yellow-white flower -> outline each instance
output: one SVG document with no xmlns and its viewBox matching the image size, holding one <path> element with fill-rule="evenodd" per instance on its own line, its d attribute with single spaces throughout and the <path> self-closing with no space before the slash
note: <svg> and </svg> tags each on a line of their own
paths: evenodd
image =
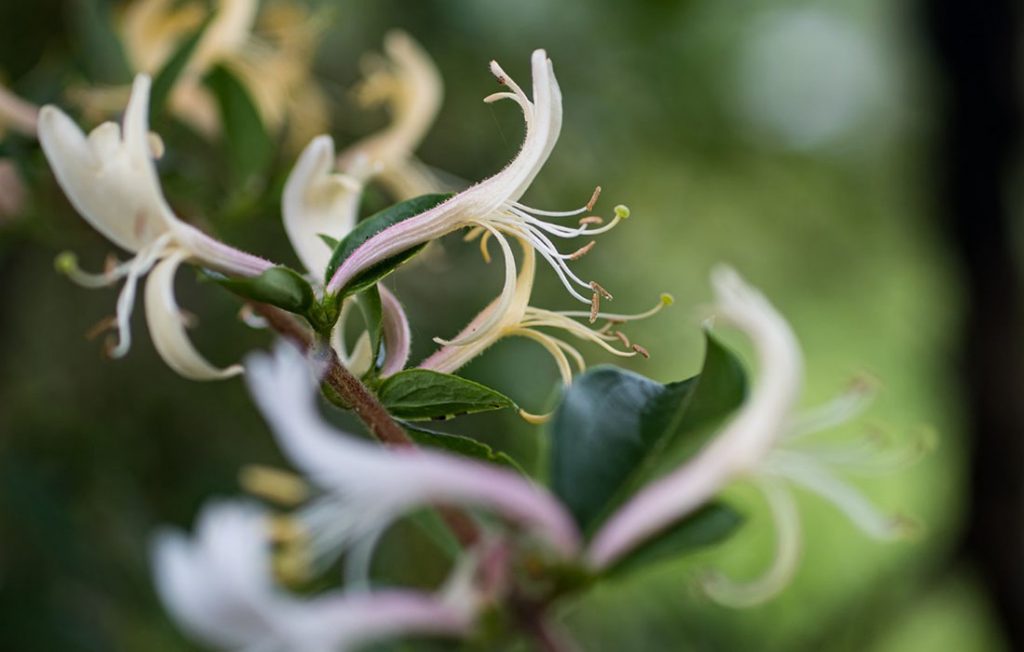
<svg viewBox="0 0 1024 652">
<path fill-rule="evenodd" d="M 529 305 L 536 271 L 536 252 L 528 243 L 521 242 L 523 255 L 511 301 L 497 319 L 493 319 L 495 311 L 501 309 L 499 297 L 481 311 L 451 342 L 435 338 L 443 346 L 421 363 L 419 367 L 452 374 L 504 337 L 523 337 L 539 343 L 554 359 L 564 384 L 571 384 L 573 374 L 571 360 L 581 372 L 585 369 L 585 362 L 579 350 L 563 338 L 550 334 L 547 330 L 559 330 L 576 339 L 592 343 L 617 356 L 628 357 L 648 354 L 643 347 L 631 343 L 625 335 L 613 328 L 621 323 L 650 317 L 671 303 L 671 297 L 664 295 L 656 306 L 645 312 L 631 315 L 576 311 L 552 311 Z M 588 318 L 607 320 L 607 324 L 599 329 L 591 328 L 578 320 Z M 511 252 L 504 251 L 506 265 L 512 264 Z M 499 238 L 503 248 L 508 246 Z M 528 418 L 535 415 L 523 413 Z"/>
<path fill-rule="evenodd" d="M 215 99 L 203 84 L 203 78 L 214 65 L 226 65 L 237 75 L 250 93 L 265 123 L 275 129 L 288 122 L 290 143 L 299 145 L 323 130 L 327 122 L 326 102 L 319 88 L 311 79 L 311 66 L 321 31 L 321 22 L 296 3 L 273 3 L 260 11 L 259 0 L 218 0 L 213 4 L 215 13 L 176 83 L 168 100 L 170 111 L 209 138 L 221 132 L 220 115 Z M 156 75 L 186 39 L 198 29 L 209 13 L 206 2 L 177 2 L 173 0 L 136 0 L 126 7 L 118 30 L 130 65 L 137 72 Z M 91 115 L 109 115 L 123 103 L 124 89 L 117 87 L 91 87 L 71 92 Z"/>
<path fill-rule="evenodd" d="M 780 591 L 794 574 L 800 555 L 799 516 L 787 485 L 802 487 L 830 501 L 867 535 L 877 539 L 891 539 L 908 533 L 908 521 L 882 514 L 862 493 L 833 473 L 852 463 L 870 463 L 866 450 L 838 451 L 802 445 L 801 440 L 811 432 L 832 426 L 857 414 L 866 403 L 863 384 L 832 403 L 809 414 L 793 413 L 803 383 L 803 359 L 796 339 L 787 322 L 758 291 L 748 285 L 730 268 L 716 269 L 712 279 L 716 297 L 715 318 L 739 328 L 752 340 L 761 373 L 748 399 L 728 424 L 699 452 L 678 469 L 642 489 L 604 524 L 592 540 L 586 556 L 597 569 L 609 566 L 627 552 L 673 522 L 695 511 L 735 481 L 749 480 L 762 489 L 776 524 L 778 549 L 773 564 L 761 578 L 742 586 L 717 575 L 705 583 L 706 591 L 721 602 L 741 606 L 758 603 Z"/>
<path fill-rule="evenodd" d="M 441 106 L 443 91 L 441 76 L 428 54 L 406 32 L 394 31 L 386 35 L 384 42 L 385 57 L 368 57 L 366 78 L 358 89 L 357 97 L 365 106 L 386 105 L 390 115 L 390 123 L 380 131 L 358 141 L 340 154 L 338 164 L 340 169 L 355 169 L 358 177 L 366 181 L 370 176 L 379 181 L 398 201 L 437 191 L 440 184 L 431 171 L 415 157 L 414 153 L 434 121 Z"/>
<path fill-rule="evenodd" d="M 254 277 L 271 267 L 272 263 L 225 245 L 178 219 L 164 198 L 154 163 L 154 149 L 160 150 L 159 140 L 148 131 L 148 108 L 151 79 L 141 74 L 135 80 L 122 126 L 112 122 L 103 123 L 86 136 L 66 114 L 54 106 L 44 106 L 40 113 L 39 137 L 44 153 L 58 181 L 73 206 L 103 236 L 136 256 L 128 261 L 112 265 L 100 275 L 81 272 L 72 253 L 58 257 L 58 267 L 73 280 L 87 287 L 102 287 L 124 280 L 114 323 L 120 339 L 109 353 L 117 358 L 129 351 L 131 339 L 129 324 L 139 278 L 154 269 L 146 285 L 146 317 L 154 344 L 169 366 L 187 378 L 202 380 L 224 378 L 242 372 L 238 364 L 222 370 L 213 366 L 194 349 L 185 332 L 185 319 L 174 300 L 173 283 L 175 271 L 182 262 L 193 261 L 229 274 Z"/>
</svg>

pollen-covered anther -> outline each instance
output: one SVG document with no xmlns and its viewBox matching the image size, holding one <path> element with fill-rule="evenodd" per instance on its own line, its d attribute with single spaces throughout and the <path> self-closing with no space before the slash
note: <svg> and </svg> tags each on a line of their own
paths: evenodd
<svg viewBox="0 0 1024 652">
<path fill-rule="evenodd" d="M 631 349 L 646 359 L 650 359 L 650 354 L 648 350 L 644 347 L 639 344 L 633 343 Z"/>
<path fill-rule="evenodd" d="M 600 295 L 603 299 L 612 300 L 613 298 L 612 294 L 595 281 L 591 281 L 589 284 L 590 288 Z"/>
<path fill-rule="evenodd" d="M 292 506 L 303 502 L 309 497 L 310 491 L 309 487 L 303 479 L 296 475 L 285 470 L 259 465 L 248 465 L 239 472 L 239 483 L 246 492 L 281 505 Z"/>
<path fill-rule="evenodd" d="M 595 188 L 590 199 L 587 203 L 585 207 L 588 212 L 593 210 L 594 206 L 598 200 L 602 191 L 602 187 L 599 185 L 595 187 Z"/>
<path fill-rule="evenodd" d="M 595 215 L 591 215 L 582 218 L 578 221 L 579 225 L 583 226 L 592 225 L 600 225 L 604 223 L 604 219 L 602 217 Z"/>
<path fill-rule="evenodd" d="M 598 315 L 600 311 L 600 294 L 596 292 L 592 295 L 591 300 L 589 322 L 592 323 L 596 322 Z"/>
<path fill-rule="evenodd" d="M 596 244 L 596 241 L 591 241 L 568 256 L 569 260 L 575 261 L 581 258 L 592 250 Z"/>
</svg>

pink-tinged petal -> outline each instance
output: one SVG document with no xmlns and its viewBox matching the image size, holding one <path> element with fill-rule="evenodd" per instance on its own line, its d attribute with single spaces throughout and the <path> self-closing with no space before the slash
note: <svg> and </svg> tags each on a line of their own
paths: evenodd
<svg viewBox="0 0 1024 652">
<path fill-rule="evenodd" d="M 411 331 L 405 311 L 395 295 L 382 284 L 378 286 L 381 295 L 383 323 L 382 328 L 385 347 L 385 356 L 380 372 L 381 377 L 385 377 L 402 370 L 405 366 L 409 358 L 411 343 Z"/>
<path fill-rule="evenodd" d="M 247 359 L 247 376 L 251 391 L 272 428 L 285 455 L 315 483 L 349 500 L 353 515 L 367 517 L 366 532 L 373 531 L 415 507 L 432 504 L 465 504 L 488 509 L 528 528 L 565 556 L 572 556 L 578 548 L 578 532 L 566 511 L 548 492 L 516 473 L 450 455 L 420 449 L 390 450 L 355 438 L 328 425 L 317 412 L 315 400 L 315 381 L 303 356 L 289 345 L 281 343 L 273 356 L 254 354 Z"/>
<path fill-rule="evenodd" d="M 412 247 L 441 237 L 463 227 L 487 221 L 495 212 L 508 204 L 517 202 L 544 165 L 557 139 L 561 124 L 561 96 L 550 62 L 542 49 L 533 52 L 532 63 L 535 99 L 532 104 L 524 96 L 520 102 L 528 126 L 523 145 L 516 157 L 506 168 L 431 209 L 382 231 L 366 241 L 338 268 L 328 284 L 327 291 L 335 294 L 362 271 Z M 514 84 L 495 63 L 491 67 L 502 83 Z"/>
<path fill-rule="evenodd" d="M 212 237 L 190 225 L 176 220 L 171 226 L 170 231 L 178 245 L 190 253 L 190 257 L 203 265 L 225 273 L 243 276 L 256 276 L 276 265 L 273 262 L 235 248 Z"/>
<path fill-rule="evenodd" d="M 229 378 L 243 372 L 241 365 L 233 365 L 227 368 L 220 369 L 210 364 L 193 346 L 185 329 L 185 319 L 176 303 L 174 296 L 174 277 L 179 265 L 190 255 L 185 250 L 178 250 L 159 263 L 151 272 L 146 284 L 145 297 L 146 316 L 151 338 L 157 351 L 168 365 L 181 376 L 194 380 L 217 380 Z"/>
<path fill-rule="evenodd" d="M 802 385 L 803 363 L 798 343 L 789 325 L 761 293 L 749 286 L 732 269 L 720 268 L 714 271 L 712 281 L 716 295 L 716 316 L 742 330 L 752 340 L 759 363 L 760 375 L 749 397 L 736 415 L 706 447 L 675 471 L 645 487 L 610 518 L 594 537 L 587 552 L 588 560 L 597 568 L 605 567 L 657 532 L 703 505 L 733 481 L 754 471 L 785 431 Z"/>
</svg>

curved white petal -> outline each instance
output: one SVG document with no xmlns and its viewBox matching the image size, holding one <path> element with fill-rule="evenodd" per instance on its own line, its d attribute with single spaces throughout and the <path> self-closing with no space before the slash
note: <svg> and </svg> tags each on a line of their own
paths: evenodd
<svg viewBox="0 0 1024 652">
<path fill-rule="evenodd" d="M 152 271 L 146 283 L 145 296 L 146 317 L 152 340 L 159 354 L 172 369 L 184 377 L 194 380 L 216 380 L 228 378 L 243 373 L 242 365 L 235 365 L 222 369 L 215 367 L 199 354 L 187 336 L 184 319 L 174 299 L 174 277 L 178 267 L 188 256 L 188 252 L 178 250 L 159 263 Z"/>
<path fill-rule="evenodd" d="M 115 123 L 105 123 L 92 132 L 88 138 L 67 115 L 50 104 L 40 110 L 39 137 L 42 148 L 58 181 L 72 204 L 94 228 L 116 244 L 129 251 L 137 252 L 167 230 L 168 209 L 159 188 L 149 153 L 145 125 L 145 113 L 148 109 L 149 78 L 141 74 L 136 79 L 125 117 L 124 134 Z M 141 144 L 138 135 L 140 128 L 143 134 Z"/>
<path fill-rule="evenodd" d="M 285 229 L 291 243 L 306 269 L 317 278 L 322 277 L 332 254 L 331 250 L 319 235 L 325 235 L 338 240 L 343 239 L 355 226 L 363 185 L 355 176 L 333 172 L 335 159 L 333 139 L 326 135 L 315 138 L 301 154 L 287 180 L 282 197 L 282 211 Z M 365 160 L 354 159 L 352 166 L 366 166 Z"/>
<path fill-rule="evenodd" d="M 383 378 L 402 370 L 408 361 L 411 347 L 411 332 L 407 316 L 401 304 L 395 295 L 381 283 L 379 288 L 382 305 L 382 333 L 385 346 L 385 354 L 380 373 Z"/>
</svg>

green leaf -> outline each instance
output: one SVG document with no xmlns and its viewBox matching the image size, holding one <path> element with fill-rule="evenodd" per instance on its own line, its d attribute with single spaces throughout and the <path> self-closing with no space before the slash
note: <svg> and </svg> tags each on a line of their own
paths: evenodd
<svg viewBox="0 0 1024 652">
<path fill-rule="evenodd" d="M 462 456 L 472 458 L 511 469 L 526 475 L 520 465 L 509 455 L 500 451 L 496 451 L 489 445 L 469 437 L 427 429 L 417 424 L 402 422 L 403 426 L 414 441 L 422 446 L 439 449 Z"/>
<path fill-rule="evenodd" d="M 407 420 L 444 419 L 459 415 L 516 407 L 515 403 L 502 394 L 481 384 L 458 376 L 422 369 L 407 369 L 384 379 L 377 389 L 377 395 L 386 408 L 397 418 Z"/>
<path fill-rule="evenodd" d="M 351 232 L 338 244 L 326 268 L 325 283 L 329 283 L 335 272 L 352 254 L 357 248 L 379 232 L 436 206 L 452 196 L 450 193 L 422 195 L 393 205 L 359 222 Z M 359 291 L 374 284 L 392 272 L 400 265 L 408 260 L 423 248 L 426 244 L 413 247 L 373 266 L 359 274 L 337 293 L 336 300 Z"/>
<path fill-rule="evenodd" d="M 91 82 L 95 84 L 116 84 L 131 83 L 132 71 L 124 51 L 121 38 L 117 31 L 113 14 L 113 2 L 106 0 L 74 0 L 66 5 L 69 11 L 69 36 L 76 54 L 73 60 L 80 64 Z"/>
<path fill-rule="evenodd" d="M 156 74 L 153 80 L 151 92 L 149 114 L 151 123 L 156 122 L 162 115 L 168 99 L 179 76 L 186 67 L 207 29 L 216 15 L 212 12 L 198 27 L 195 31 L 180 43 L 177 49 Z"/>
<path fill-rule="evenodd" d="M 724 541 L 744 523 L 744 516 L 729 506 L 722 503 L 712 503 L 678 521 L 630 552 L 605 571 L 605 575 L 615 575 L 633 571 L 645 566 L 679 557 L 686 553 Z"/>
<path fill-rule="evenodd" d="M 305 315 L 312 305 L 315 299 L 311 286 L 301 275 L 287 267 L 279 266 L 268 269 L 257 277 L 226 277 L 214 272 L 206 272 L 210 277 L 234 293 L 245 298 L 272 305 L 296 314 Z"/>
<path fill-rule="evenodd" d="M 233 73 L 223 66 L 217 65 L 204 78 L 204 83 L 210 88 L 218 102 L 230 167 L 237 183 L 245 187 L 269 166 L 274 147 L 254 102 L 246 89 Z"/>
<path fill-rule="evenodd" d="M 383 312 L 380 293 L 375 284 L 357 295 L 356 300 L 362 314 L 365 326 L 370 337 L 371 353 L 371 374 L 375 372 L 381 351 L 383 322 Z"/>
<path fill-rule="evenodd" d="M 592 532 L 602 519 L 644 483 L 670 464 L 675 465 L 695 452 L 703 445 L 709 427 L 719 422 L 741 403 L 745 394 L 746 377 L 737 358 L 708 334 L 705 360 L 700 374 L 684 381 L 663 385 L 639 375 L 613 367 L 597 367 L 580 376 L 566 392 L 552 420 L 551 480 L 553 489 L 570 510 L 583 531 Z"/>
</svg>

